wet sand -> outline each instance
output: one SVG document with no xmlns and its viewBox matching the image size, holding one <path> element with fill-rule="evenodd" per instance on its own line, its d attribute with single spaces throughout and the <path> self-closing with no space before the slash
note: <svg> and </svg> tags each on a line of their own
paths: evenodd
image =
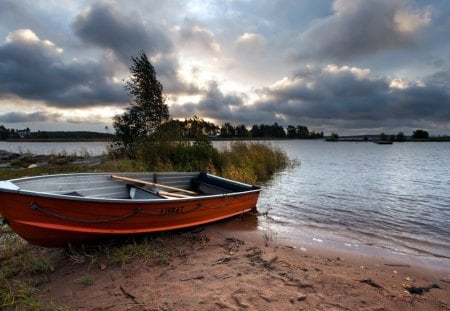
<svg viewBox="0 0 450 311">
<path fill-rule="evenodd" d="M 164 264 L 136 259 L 123 265 L 112 264 L 107 257 L 98 258 L 94 263 L 88 260 L 78 263 L 66 258 L 54 270 L 39 288 L 39 296 L 42 301 L 50 301 L 56 306 L 66 306 L 73 310 L 450 310 L 450 271 L 427 270 L 423 267 L 391 260 L 347 253 L 339 254 L 322 249 L 304 248 L 284 243 L 269 232 L 248 227 L 239 218 L 203 227 L 198 230 L 173 234 L 161 240 L 171 257 Z M 75 282 L 88 275 L 92 278 L 92 283 Z"/>
</svg>

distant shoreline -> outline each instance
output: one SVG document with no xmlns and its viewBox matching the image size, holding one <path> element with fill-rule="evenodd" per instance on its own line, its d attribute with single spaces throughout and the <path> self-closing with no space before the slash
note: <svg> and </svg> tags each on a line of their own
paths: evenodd
<svg viewBox="0 0 450 311">
<path fill-rule="evenodd" d="M 111 142 L 111 140 L 98 138 L 91 138 L 93 139 L 85 138 L 51 138 L 45 139 L 41 138 L 37 139 L 24 138 L 22 139 L 8 139 L 3 141 L 8 142 L 103 142 L 108 143 L 106 142 Z"/>
<path fill-rule="evenodd" d="M 308 140 L 319 140 L 335 142 L 373 142 L 377 140 L 377 139 L 371 137 L 367 139 L 353 136 L 349 137 L 344 136 L 337 139 L 323 138 L 289 138 L 285 137 L 281 138 L 261 137 L 246 137 L 224 138 L 218 137 L 208 138 L 212 141 L 258 141 L 279 140 L 285 141 Z M 111 139 L 101 138 L 31 138 L 16 138 L 14 139 L 7 139 L 1 141 L 8 142 L 12 142 L 16 143 L 25 142 L 103 142 L 108 143 L 113 141 Z M 415 139 L 407 138 L 401 141 L 396 140 L 392 141 L 396 143 L 413 142 L 450 142 L 450 138 L 448 135 L 443 137 L 431 137 L 427 139 Z"/>
</svg>

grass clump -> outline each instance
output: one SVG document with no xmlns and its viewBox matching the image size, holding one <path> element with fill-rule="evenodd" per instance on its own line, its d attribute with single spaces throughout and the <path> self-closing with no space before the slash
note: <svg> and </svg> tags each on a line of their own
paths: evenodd
<svg viewBox="0 0 450 311">
<path fill-rule="evenodd" d="M 35 298 L 37 290 L 32 284 L 18 280 L 10 281 L 4 277 L 5 276 L 0 275 L 0 310 L 44 310 L 43 306 L 39 300 Z"/>
<path fill-rule="evenodd" d="M 137 153 L 137 159 L 141 161 L 146 170 L 151 171 L 157 171 L 161 170 L 170 171 L 208 171 L 215 167 L 220 166 L 220 156 L 218 150 L 214 148 L 209 140 L 197 140 L 193 142 L 185 140 L 160 140 L 150 139 L 139 145 Z"/>
<path fill-rule="evenodd" d="M 272 147 L 263 143 L 251 143 L 237 142 L 232 144 L 230 148 L 221 153 L 223 164 L 221 175 L 227 178 L 243 181 L 249 183 L 256 183 L 265 181 L 271 178 L 276 172 L 285 168 L 290 164 L 290 161 L 286 154 L 281 150 Z"/>
<path fill-rule="evenodd" d="M 85 275 L 81 277 L 74 280 L 75 285 L 76 284 L 79 284 L 87 286 L 90 286 L 94 284 L 95 278 L 91 275 Z"/>
<path fill-rule="evenodd" d="M 157 236 L 145 236 L 141 237 L 137 236 L 126 239 L 120 239 L 108 240 L 103 242 L 90 245 L 79 245 L 75 247 L 71 246 L 66 250 L 71 261 L 76 264 L 81 264 L 88 263 L 88 270 L 97 265 L 101 257 L 106 258 L 110 263 L 122 266 L 126 265 L 138 260 L 146 264 L 155 263 L 161 265 L 165 265 L 169 264 L 171 256 L 165 245 L 165 241 Z"/>
<path fill-rule="evenodd" d="M 50 310 L 54 309 L 40 302 L 36 297 L 38 292 L 37 287 L 40 283 L 47 280 L 46 274 L 53 270 L 53 262 L 44 255 L 39 248 L 33 247 L 13 233 L 3 231 L 0 235 L 0 310 Z"/>
<path fill-rule="evenodd" d="M 164 246 L 164 243 L 161 239 L 149 237 L 145 237 L 140 239 L 136 238 L 112 247 L 105 248 L 105 252 L 108 258 L 113 262 L 122 266 L 135 260 L 139 260 L 147 264 L 152 261 L 159 265 L 168 265 L 170 261 L 170 254 Z"/>
</svg>

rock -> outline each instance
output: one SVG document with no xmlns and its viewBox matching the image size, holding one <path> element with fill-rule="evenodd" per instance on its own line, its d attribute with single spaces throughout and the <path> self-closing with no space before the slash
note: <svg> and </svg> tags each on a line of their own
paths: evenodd
<svg viewBox="0 0 450 311">
<path fill-rule="evenodd" d="M 20 157 L 20 154 L 4 150 L 0 150 L 0 160 L 11 160 Z"/>
</svg>

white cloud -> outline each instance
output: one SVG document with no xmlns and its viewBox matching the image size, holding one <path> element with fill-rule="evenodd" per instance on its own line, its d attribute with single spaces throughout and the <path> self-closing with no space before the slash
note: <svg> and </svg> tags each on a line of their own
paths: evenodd
<svg viewBox="0 0 450 311">
<path fill-rule="evenodd" d="M 40 41 L 38 37 L 34 32 L 29 29 L 20 29 L 13 32 L 10 32 L 6 38 L 6 43 L 12 43 L 16 41 L 30 42 L 34 42 L 35 43 Z"/>
<path fill-rule="evenodd" d="M 31 44 L 40 45 L 44 47 L 54 48 L 56 52 L 60 53 L 64 52 L 62 48 L 57 48 L 54 43 L 48 40 L 41 40 L 32 30 L 28 29 L 19 29 L 17 30 L 9 33 L 4 41 L 8 44 L 22 43 L 23 44 Z"/>
<path fill-rule="evenodd" d="M 238 49 L 243 49 L 247 51 L 260 51 L 266 46 L 267 42 L 263 35 L 252 33 L 245 33 L 241 35 L 236 39 L 235 44 Z"/>
<path fill-rule="evenodd" d="M 324 69 L 324 71 L 329 73 L 332 74 L 339 74 L 348 73 L 353 75 L 358 79 L 369 79 L 371 75 L 371 70 L 367 68 L 359 68 L 355 67 L 345 66 L 338 67 L 337 65 L 333 64 L 328 64 Z"/>
<path fill-rule="evenodd" d="M 395 78 L 390 82 L 389 87 L 395 89 L 402 89 L 400 90 L 407 89 L 410 85 L 411 84 L 407 81 L 403 80 L 404 79 Z"/>
</svg>

